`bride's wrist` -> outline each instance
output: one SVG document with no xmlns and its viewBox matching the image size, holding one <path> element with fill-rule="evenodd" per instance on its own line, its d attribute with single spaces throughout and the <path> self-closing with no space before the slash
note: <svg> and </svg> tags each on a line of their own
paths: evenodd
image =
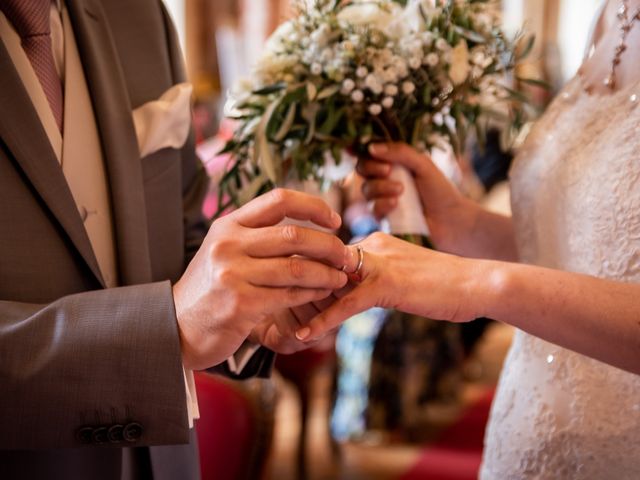
<svg viewBox="0 0 640 480">
<path fill-rule="evenodd" d="M 506 262 L 502 262 L 490 260 L 477 260 L 478 264 L 477 272 L 475 276 L 475 285 L 473 297 L 477 303 L 476 310 L 477 316 L 489 318 L 499 321 L 504 321 L 504 307 L 509 304 L 514 294 L 514 278 L 512 265 Z"/>
</svg>

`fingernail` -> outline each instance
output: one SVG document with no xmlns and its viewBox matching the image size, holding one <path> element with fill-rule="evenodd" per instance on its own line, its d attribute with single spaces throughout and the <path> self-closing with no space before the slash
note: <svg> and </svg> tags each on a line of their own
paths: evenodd
<svg viewBox="0 0 640 480">
<path fill-rule="evenodd" d="M 340 226 L 341 222 L 342 224 L 342 219 L 340 215 L 337 212 L 333 211 L 331 217 L 332 223 L 335 225 Z"/>
<path fill-rule="evenodd" d="M 303 341 L 309 336 L 311 332 L 310 328 L 306 327 L 303 328 L 296 331 L 295 335 L 298 340 Z"/>
<path fill-rule="evenodd" d="M 379 154 L 383 154 L 387 152 L 388 151 L 388 147 L 387 145 L 382 143 L 377 143 L 379 144 L 371 144 L 369 147 L 369 152 L 374 155 Z"/>
</svg>

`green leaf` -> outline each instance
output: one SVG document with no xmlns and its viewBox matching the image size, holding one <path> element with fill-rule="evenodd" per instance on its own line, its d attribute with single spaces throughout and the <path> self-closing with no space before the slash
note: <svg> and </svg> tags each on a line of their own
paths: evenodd
<svg viewBox="0 0 640 480">
<path fill-rule="evenodd" d="M 287 86 L 287 82 L 280 82 L 261 88 L 252 92 L 255 95 L 263 96 L 264 95 L 269 95 L 285 89 Z"/>
<path fill-rule="evenodd" d="M 535 35 L 530 35 L 528 38 L 524 48 L 519 52 L 518 53 L 517 59 L 518 61 L 526 58 L 531 52 L 535 43 Z"/>
<path fill-rule="evenodd" d="M 274 184 L 278 184 L 278 176 L 279 166 L 275 164 L 267 136 L 267 126 L 280 102 L 277 100 L 272 102 L 263 116 L 256 130 L 254 150 L 254 165 L 260 165 L 268 177 Z"/>
<path fill-rule="evenodd" d="M 322 89 L 318 94 L 316 98 L 317 101 L 323 100 L 330 97 L 334 95 L 340 91 L 340 85 L 332 85 Z"/>
<path fill-rule="evenodd" d="M 523 93 L 519 91 L 509 88 L 505 86 L 501 86 L 505 91 L 509 93 L 510 97 L 515 100 L 525 103 L 529 103 L 529 98 Z"/>
<path fill-rule="evenodd" d="M 244 187 L 241 191 L 238 196 L 237 202 L 241 206 L 247 203 L 256 197 L 258 192 L 268 183 L 269 179 L 262 173 L 260 175 L 252 179 L 249 184 Z"/>
<path fill-rule="evenodd" d="M 290 130 L 292 125 L 295 118 L 296 108 L 296 103 L 291 103 L 288 108 L 286 113 L 285 118 L 277 132 L 274 134 L 273 139 L 276 142 L 281 142 L 285 138 L 287 134 Z"/>
<path fill-rule="evenodd" d="M 316 85 L 312 82 L 307 82 L 306 85 L 306 92 L 308 101 L 311 102 L 315 100 L 318 92 Z"/>
<path fill-rule="evenodd" d="M 535 86 L 540 87 L 546 90 L 552 90 L 552 86 L 547 82 L 543 80 L 530 78 L 516 77 L 516 80 L 521 82 L 527 84 Z"/>
<path fill-rule="evenodd" d="M 334 109 L 332 105 L 330 105 L 328 115 L 326 119 L 318 130 L 319 133 L 326 135 L 330 135 L 346 111 L 346 107 L 342 107 L 337 110 Z"/>
<path fill-rule="evenodd" d="M 302 116 L 308 123 L 308 127 L 307 134 L 304 140 L 304 144 L 307 145 L 311 142 L 315 134 L 317 118 L 317 114 L 320 109 L 320 105 L 316 103 L 312 103 L 305 106 L 302 111 Z"/>
<path fill-rule="evenodd" d="M 453 28 L 456 33 L 461 36 L 475 43 L 482 44 L 486 43 L 486 38 L 474 31 L 463 28 L 459 26 L 454 26 Z"/>
</svg>

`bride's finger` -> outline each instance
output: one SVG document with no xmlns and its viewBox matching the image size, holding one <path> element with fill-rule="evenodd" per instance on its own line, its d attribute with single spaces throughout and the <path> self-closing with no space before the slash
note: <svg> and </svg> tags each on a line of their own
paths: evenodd
<svg viewBox="0 0 640 480">
<path fill-rule="evenodd" d="M 362 177 L 369 178 L 385 178 L 389 176 L 391 172 L 391 165 L 387 162 L 375 160 L 376 159 L 367 158 L 365 159 L 359 159 L 356 166 L 356 170 Z"/>
<path fill-rule="evenodd" d="M 389 198 L 381 198 L 373 201 L 373 205 L 372 209 L 374 214 L 377 219 L 382 219 L 390 213 L 397 207 L 398 203 L 398 199 L 395 197 L 391 197 Z"/>
<path fill-rule="evenodd" d="M 369 180 L 363 183 L 362 192 L 366 199 L 370 200 L 374 199 L 394 197 L 400 196 L 404 189 L 402 183 L 391 180 L 384 179 L 380 180 Z"/>
<path fill-rule="evenodd" d="M 309 322 L 307 326 L 296 331 L 296 337 L 300 340 L 305 342 L 312 341 L 325 335 L 340 325 L 346 320 L 351 317 L 374 306 L 366 293 L 365 288 L 356 288 L 338 300 L 315 318 Z"/>
</svg>

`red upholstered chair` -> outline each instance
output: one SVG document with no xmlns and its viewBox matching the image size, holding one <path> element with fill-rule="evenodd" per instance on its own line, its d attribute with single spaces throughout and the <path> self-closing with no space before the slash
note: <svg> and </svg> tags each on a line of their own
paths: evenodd
<svg viewBox="0 0 640 480">
<path fill-rule="evenodd" d="M 435 442 L 425 447 L 418 461 L 410 470 L 400 477 L 400 480 L 419 480 L 423 479 L 436 480 L 473 480 L 477 479 L 482 458 L 484 434 L 494 394 L 493 390 L 487 392 L 467 409 L 463 414 L 460 419 L 444 431 Z"/>
<path fill-rule="evenodd" d="M 235 382 L 215 375 L 199 372 L 195 376 L 200 418 L 196 423 L 202 480 L 254 480 L 262 477 L 271 441 L 273 429 L 273 393 L 268 393 L 272 400 L 265 402 L 265 397 L 259 388 L 247 389 L 248 382 Z M 258 381 L 262 387 L 267 385 L 266 381 Z"/>
</svg>

